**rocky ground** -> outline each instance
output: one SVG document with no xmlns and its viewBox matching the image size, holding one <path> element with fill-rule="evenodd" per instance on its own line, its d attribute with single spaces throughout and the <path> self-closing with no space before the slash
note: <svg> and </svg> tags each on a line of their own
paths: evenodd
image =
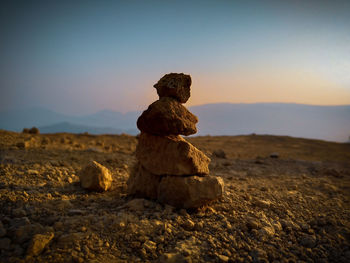
<svg viewBox="0 0 350 263">
<path fill-rule="evenodd" d="M 211 173 L 225 179 L 226 193 L 222 199 L 196 211 L 179 210 L 150 200 L 134 199 L 126 194 L 126 182 L 130 169 L 135 162 L 134 154 L 137 138 L 127 135 L 103 136 L 61 134 L 49 135 L 16 133 L 0 131 L 0 262 L 350 262 L 350 145 L 278 136 L 193 137 L 187 139 L 213 159 L 210 165 Z M 90 160 L 95 160 L 111 170 L 113 177 L 113 189 L 103 193 L 89 192 L 81 188 L 77 174 Z"/>
</svg>

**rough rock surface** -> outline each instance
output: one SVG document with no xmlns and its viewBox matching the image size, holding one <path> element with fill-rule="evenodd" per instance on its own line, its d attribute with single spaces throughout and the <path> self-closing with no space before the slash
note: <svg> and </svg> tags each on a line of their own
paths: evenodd
<svg viewBox="0 0 350 263">
<path fill-rule="evenodd" d="M 191 78 L 190 75 L 188 75 L 181 73 L 171 73 L 164 75 L 154 86 L 157 90 L 157 94 L 158 94 L 160 98 L 165 97 L 172 97 L 178 100 L 179 102 L 184 103 L 189 99 L 190 95 Z"/>
<path fill-rule="evenodd" d="M 169 204 L 175 207 L 181 208 L 182 207 L 187 209 L 190 208 L 197 208 L 217 199 L 223 195 L 224 191 L 224 183 L 222 178 L 211 176 L 198 177 L 198 176 L 179 177 L 169 176 L 164 176 L 160 182 L 158 189 L 158 200 L 162 203 Z"/>
<path fill-rule="evenodd" d="M 128 192 L 133 195 L 147 198 L 152 199 L 157 199 L 157 196 L 158 188 L 161 177 L 157 175 L 155 175 L 146 170 L 141 164 L 139 164 L 134 167 L 134 169 L 130 174 L 129 178 L 127 182 L 128 186 Z"/>
<path fill-rule="evenodd" d="M 34 236 L 30 242 L 28 247 L 27 250 L 27 255 L 31 255 L 36 256 L 40 254 L 54 237 L 54 233 L 50 232 L 52 233 L 42 234 L 38 234 L 34 235 Z"/>
<path fill-rule="evenodd" d="M 95 161 L 92 161 L 91 163 L 84 168 L 79 172 L 79 176 L 81 184 L 82 187 L 89 190 L 101 191 L 105 191 L 109 189 L 111 186 L 112 181 L 112 177 L 110 171 L 105 167 Z"/>
<path fill-rule="evenodd" d="M 196 125 L 198 118 L 190 112 L 180 103 L 174 99 L 167 97 L 163 97 L 158 100 L 150 105 L 146 111 L 144 111 L 137 121 L 137 127 L 143 132 L 158 135 L 178 135 L 180 134 L 188 136 L 197 132 Z"/>
<path fill-rule="evenodd" d="M 183 139 L 181 136 L 157 136 L 145 133 L 141 133 L 136 151 L 136 157 L 145 168 L 152 173 L 158 175 L 171 175 L 175 176 L 192 175 L 202 175 L 209 174 L 209 170 L 208 165 L 210 160 L 206 155 L 191 144 Z"/>
<path fill-rule="evenodd" d="M 169 176 L 163 176 L 155 175 L 146 170 L 139 162 L 131 173 L 127 182 L 128 186 L 128 193 L 134 196 L 156 200 L 162 203 L 171 205 L 180 208 L 197 208 L 207 204 L 221 197 L 224 191 L 224 184 L 222 178 L 211 176 L 189 176 L 185 177 Z"/>
</svg>

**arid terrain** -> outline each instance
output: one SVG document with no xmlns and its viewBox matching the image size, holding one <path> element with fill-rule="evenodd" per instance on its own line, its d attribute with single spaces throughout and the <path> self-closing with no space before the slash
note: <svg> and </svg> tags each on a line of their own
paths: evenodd
<svg viewBox="0 0 350 263">
<path fill-rule="evenodd" d="M 129 135 L 47 134 L 29 134 L 0 131 L 0 262 L 222 262 L 350 262 L 350 144 L 345 144 L 288 137 L 254 135 L 228 137 L 191 137 L 185 138 L 212 158 L 210 166 L 211 174 L 222 177 L 225 183 L 225 194 L 223 198 L 195 211 L 180 210 L 151 200 L 137 199 L 127 195 L 126 181 L 135 162 L 134 152 L 137 144 L 137 138 Z M 113 176 L 113 188 L 104 193 L 90 192 L 81 188 L 77 174 L 91 159 L 109 168 Z"/>
</svg>

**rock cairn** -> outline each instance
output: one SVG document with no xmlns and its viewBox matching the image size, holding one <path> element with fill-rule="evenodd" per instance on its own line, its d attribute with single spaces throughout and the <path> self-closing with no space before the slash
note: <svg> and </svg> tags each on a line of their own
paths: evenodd
<svg viewBox="0 0 350 263">
<path fill-rule="evenodd" d="M 189 135 L 197 133 L 196 124 L 198 121 L 197 117 L 187 110 L 182 104 L 186 102 L 190 96 L 191 77 L 182 73 L 171 73 L 164 76 L 154 85 L 160 98 L 150 105 L 137 120 L 137 126 L 141 132 L 138 145 L 136 149 L 136 157 L 138 162 L 128 181 L 128 190 L 130 194 L 140 197 L 152 199 L 156 199 L 162 203 L 171 205 L 180 208 L 196 208 L 206 204 L 218 198 L 223 195 L 224 184 L 222 179 L 218 177 L 210 176 L 208 167 L 210 160 L 204 153 L 185 140 L 180 135 Z"/>
</svg>

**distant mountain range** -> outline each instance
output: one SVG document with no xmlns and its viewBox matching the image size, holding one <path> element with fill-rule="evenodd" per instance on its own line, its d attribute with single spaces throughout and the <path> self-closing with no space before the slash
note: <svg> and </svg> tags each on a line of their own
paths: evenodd
<svg viewBox="0 0 350 263">
<path fill-rule="evenodd" d="M 318 106 L 298 104 L 275 103 L 239 104 L 221 103 L 216 104 L 208 104 L 190 107 L 190 111 L 197 115 L 199 119 L 197 135 L 228 135 L 249 134 L 253 133 L 260 134 L 287 135 L 291 136 L 343 142 L 348 141 L 350 134 L 350 105 L 340 106 Z M 29 128 L 33 126 L 39 127 L 42 133 L 68 132 L 77 133 L 88 132 L 92 134 L 104 134 L 127 133 L 134 135 L 138 133 L 136 121 L 141 112 L 129 112 L 125 114 L 108 110 L 100 111 L 94 114 L 81 116 L 73 116 L 61 114 L 46 109 L 38 108 L 31 108 L 33 109 L 0 112 L 0 129 L 16 131 L 20 131 L 25 127 Z"/>
<path fill-rule="evenodd" d="M 62 114 L 43 108 L 31 108 L 31 109 L 0 112 L 0 129 L 3 129 L 15 131 L 21 131 L 25 127 L 29 128 L 35 126 L 39 128 L 40 132 L 45 133 L 54 133 L 61 132 L 80 133 L 87 132 L 93 134 L 113 134 L 126 133 L 136 135 L 138 132 L 136 125 L 136 120 L 140 112 L 131 112 L 124 114 L 117 112 L 106 110 L 100 111 L 94 114 L 79 116 L 73 116 Z"/>
<path fill-rule="evenodd" d="M 221 103 L 219 104 L 209 104 L 191 107 L 191 111 L 199 117 L 198 130 L 201 135 L 209 134 L 212 135 L 233 135 L 254 133 L 259 134 L 284 135 L 307 138 L 343 142 L 348 142 L 350 134 L 350 105 L 338 106 L 319 106 L 299 104 L 275 103 L 239 104 Z"/>
<path fill-rule="evenodd" d="M 40 132 L 43 133 L 55 133 L 59 132 L 74 133 L 82 133 L 87 132 L 91 134 L 120 134 L 125 133 L 133 135 L 135 135 L 139 132 L 135 129 L 119 129 L 108 127 L 98 127 L 81 125 L 77 124 L 73 124 L 68 122 L 59 122 L 61 123 L 54 124 L 52 125 L 39 127 Z"/>
</svg>

